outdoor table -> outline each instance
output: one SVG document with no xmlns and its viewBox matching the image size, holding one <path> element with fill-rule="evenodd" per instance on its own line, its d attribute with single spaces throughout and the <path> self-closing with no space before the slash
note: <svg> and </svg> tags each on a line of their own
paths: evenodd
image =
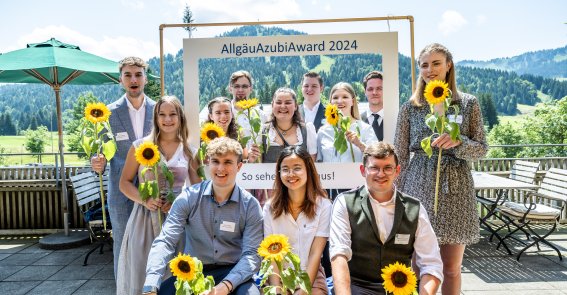
<svg viewBox="0 0 567 295">
<path fill-rule="evenodd" d="M 539 187 L 533 184 L 490 174 L 483 172 L 479 172 L 473 171 L 472 173 L 475 191 L 488 190 L 496 190 L 496 198 L 494 202 L 490 201 L 488 206 L 486 202 L 481 203 L 488 211 L 485 216 L 479 216 L 480 225 L 485 227 L 491 234 L 491 239 L 494 235 L 499 241 L 499 245 L 502 244 L 510 256 L 512 254 L 509 248 L 497 232 L 501 228 L 495 229 L 490 226 L 488 219 L 493 216 L 497 217 L 497 207 L 504 193 L 510 190 L 535 190 Z M 488 200 L 485 198 L 481 197 L 477 195 L 477 199 Z"/>
</svg>

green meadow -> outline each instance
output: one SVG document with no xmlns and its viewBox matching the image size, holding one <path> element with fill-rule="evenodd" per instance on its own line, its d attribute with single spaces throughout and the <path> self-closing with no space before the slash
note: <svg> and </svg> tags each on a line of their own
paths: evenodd
<svg viewBox="0 0 567 295">
<path fill-rule="evenodd" d="M 4 159 L 4 165 L 23 165 L 36 163 L 49 164 L 55 164 L 55 155 L 43 155 L 39 162 L 37 156 L 29 155 L 5 155 L 1 157 Z M 29 153 L 25 148 L 25 136 L 0 136 L 0 148 L 4 149 L 3 154 L 24 154 Z M 45 148 L 45 153 L 58 153 L 58 139 L 57 132 L 51 132 L 49 136 L 48 142 Z M 77 155 L 65 155 L 65 165 L 83 165 L 87 163 L 84 159 L 79 159 Z"/>
</svg>

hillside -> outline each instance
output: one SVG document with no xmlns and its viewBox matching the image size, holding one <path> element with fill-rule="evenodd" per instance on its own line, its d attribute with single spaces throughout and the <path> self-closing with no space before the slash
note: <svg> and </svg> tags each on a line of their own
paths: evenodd
<svg viewBox="0 0 567 295">
<path fill-rule="evenodd" d="M 517 56 L 504 58 L 498 58 L 485 61 L 479 61 L 465 60 L 458 63 L 459 66 L 474 67 L 478 68 L 502 70 L 515 72 L 519 74 L 527 74 L 551 78 L 567 78 L 567 46 L 555 49 L 542 50 L 533 52 L 528 52 Z"/>
<path fill-rule="evenodd" d="M 353 55 L 301 56 L 289 56 L 265 58 L 245 58 L 203 59 L 199 62 L 200 100 L 201 108 L 212 97 L 228 94 L 226 89 L 228 78 L 233 70 L 240 69 L 248 69 L 255 79 L 255 91 L 254 96 L 260 98 L 263 103 L 269 103 L 273 92 L 279 87 L 286 86 L 293 88 L 300 94 L 299 84 L 302 76 L 307 70 L 319 69 L 325 81 L 325 90 L 323 94 L 327 96 L 331 86 L 340 81 L 345 81 L 353 83 L 360 99 L 365 100 L 360 80 L 368 71 L 381 68 L 382 60 L 380 55 L 372 54 Z M 567 94 L 567 81 L 560 81 L 537 75 L 526 74 L 522 75 L 509 71 L 463 66 L 457 66 L 458 83 L 461 89 L 493 102 L 493 106 L 500 114 L 513 115 L 518 113 L 518 104 L 533 105 L 540 101 L 538 94 L 549 99 L 559 99 Z M 47 86 L 39 84 L 18 85 L 18 84 L 0 86 L 0 135 L 12 135 L 31 126 L 44 125 L 51 130 L 56 129 L 53 91 Z M 62 91 L 62 105 L 64 110 L 69 110 L 78 96 L 82 93 L 90 91 L 102 101 L 108 103 L 118 98 L 123 92 L 119 84 L 110 86 L 63 86 Z M 183 98 L 183 74 L 182 49 L 174 55 L 170 54 L 166 55 L 164 61 L 166 93 Z M 242 36 L 306 34 L 298 31 L 258 26 L 239 27 L 221 36 Z M 411 58 L 399 54 L 400 103 L 405 102 L 411 94 Z M 149 66 L 153 73 L 159 75 L 159 58 L 155 57 L 149 60 Z"/>
</svg>

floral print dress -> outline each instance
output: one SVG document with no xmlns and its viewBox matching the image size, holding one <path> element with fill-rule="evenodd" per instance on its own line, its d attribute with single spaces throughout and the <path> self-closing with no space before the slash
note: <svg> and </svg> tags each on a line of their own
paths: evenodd
<svg viewBox="0 0 567 295">
<path fill-rule="evenodd" d="M 433 147 L 433 155 L 430 159 L 422 149 L 420 143 L 423 138 L 431 135 L 431 131 L 425 123 L 425 117 L 430 111 L 430 107 L 425 103 L 420 107 L 415 106 L 409 101 L 402 105 L 398 116 L 395 140 L 395 145 L 401 167 L 401 173 L 397 181 L 397 188 L 404 193 L 419 199 L 427 211 L 432 225 L 440 244 L 472 244 L 478 242 L 480 235 L 472 175 L 467 161 L 471 161 L 484 157 L 488 148 L 485 137 L 480 107 L 477 99 L 473 95 L 458 92 L 460 99 L 456 101 L 460 107 L 459 117 L 451 116 L 455 111 L 451 108 L 447 114 L 460 125 L 462 143 L 458 146 L 442 152 L 440 184 L 437 215 L 434 214 L 434 199 L 438 149 Z"/>
</svg>

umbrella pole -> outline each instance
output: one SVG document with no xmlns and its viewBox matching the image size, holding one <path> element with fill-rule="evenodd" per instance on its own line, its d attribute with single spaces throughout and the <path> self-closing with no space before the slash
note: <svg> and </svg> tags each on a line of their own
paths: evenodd
<svg viewBox="0 0 567 295">
<path fill-rule="evenodd" d="M 55 84 L 54 89 L 56 96 L 56 109 L 57 113 L 58 133 L 58 142 L 60 158 L 61 163 L 60 167 L 61 187 L 61 193 L 63 201 L 64 208 L 63 219 L 65 236 L 69 236 L 69 202 L 67 194 L 66 173 L 64 158 L 64 153 L 62 117 L 61 105 L 60 96 L 60 86 Z"/>
</svg>

